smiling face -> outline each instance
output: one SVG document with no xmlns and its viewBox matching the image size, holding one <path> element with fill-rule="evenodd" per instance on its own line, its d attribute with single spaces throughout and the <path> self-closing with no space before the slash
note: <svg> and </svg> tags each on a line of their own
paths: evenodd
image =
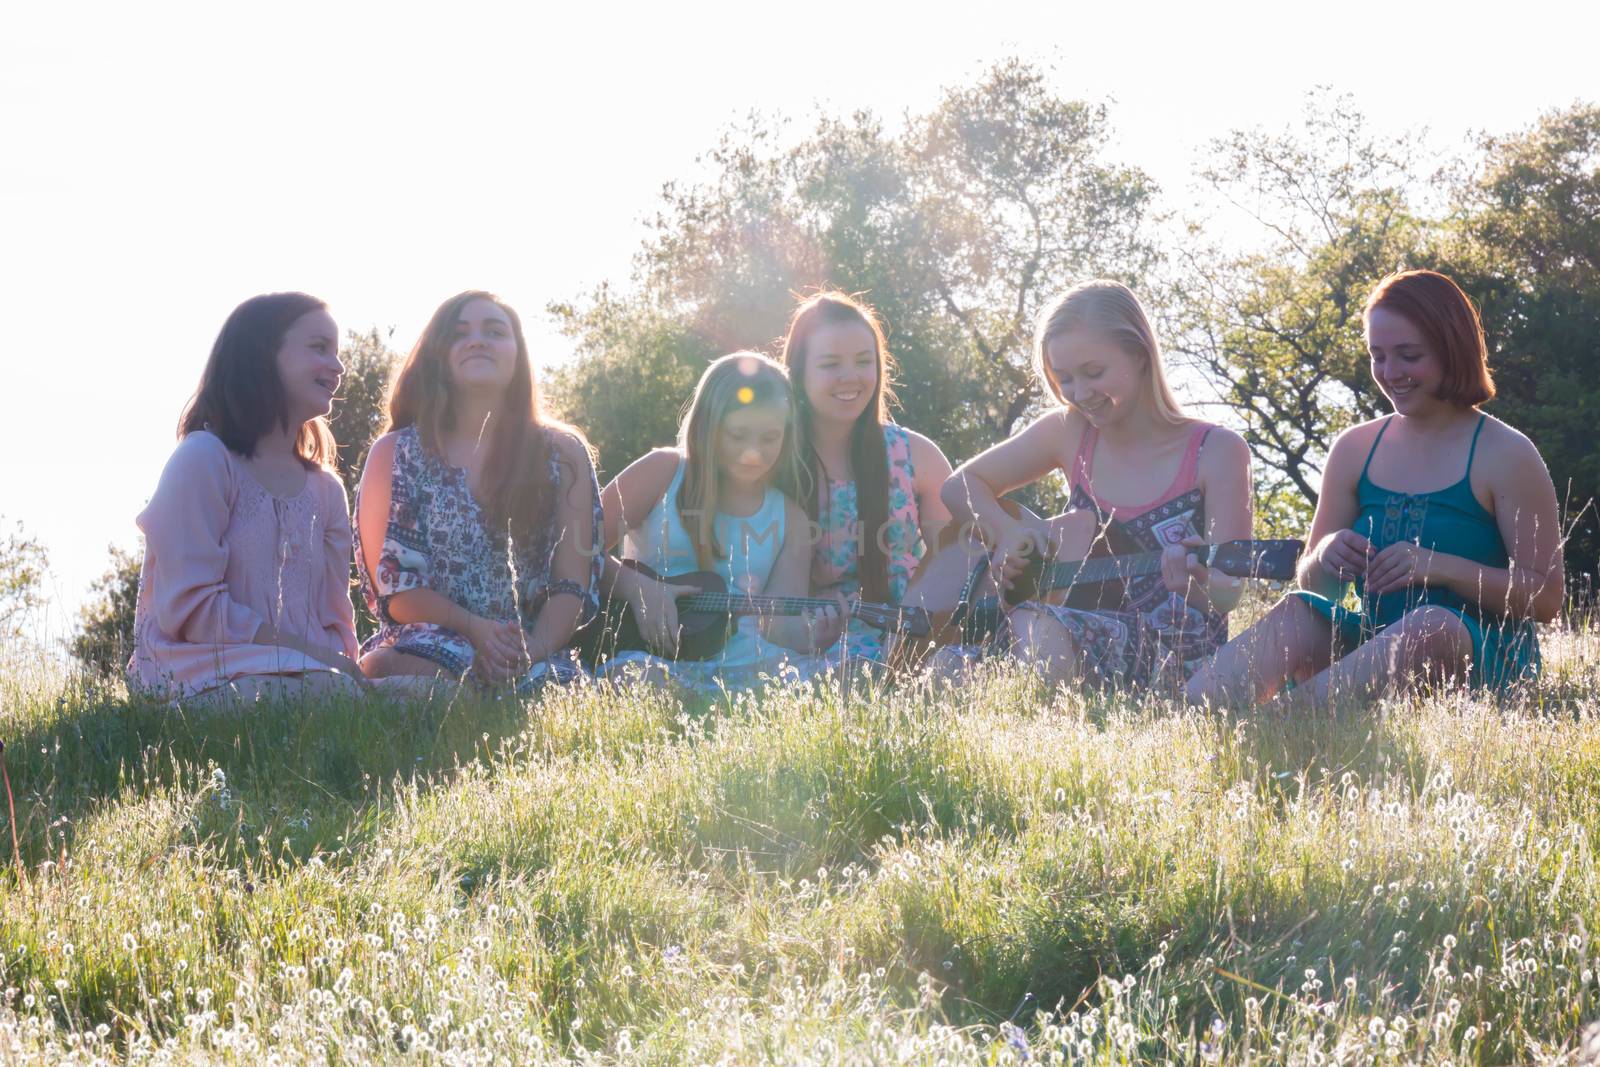
<svg viewBox="0 0 1600 1067">
<path fill-rule="evenodd" d="M 497 303 L 477 297 L 462 308 L 454 328 L 454 336 L 446 357 L 450 381 L 456 388 L 471 392 L 503 392 L 514 377 L 518 356 L 517 344 L 510 317 Z"/>
<path fill-rule="evenodd" d="M 852 423 L 875 401 L 880 359 L 874 334 L 865 324 L 858 321 L 824 323 L 815 329 L 805 343 L 804 392 L 815 419 L 833 422 Z"/>
<path fill-rule="evenodd" d="M 1133 411 L 1147 391 L 1142 378 L 1149 372 L 1146 364 L 1115 343 L 1099 335 L 1082 331 L 1070 331 L 1051 338 L 1045 345 L 1045 366 L 1060 396 L 1096 426 L 1105 426 L 1125 418 Z"/>
<path fill-rule="evenodd" d="M 751 488 L 764 485 L 781 455 L 787 429 L 788 413 L 786 408 L 779 405 L 756 403 L 730 411 L 721 421 L 716 437 L 716 460 L 720 476 L 729 482 L 742 487 Z"/>
<path fill-rule="evenodd" d="M 1397 412 L 1404 415 L 1421 413 L 1436 405 L 1446 403 L 1439 396 L 1444 374 L 1443 362 L 1427 342 L 1421 330 L 1403 315 L 1381 306 L 1372 308 L 1366 316 L 1366 335 L 1372 378 Z"/>
<path fill-rule="evenodd" d="M 343 377 L 343 367 L 339 357 L 338 329 L 327 310 L 319 309 L 308 312 L 296 319 L 286 331 L 276 356 L 276 364 L 284 396 L 286 412 L 291 426 L 297 426 L 313 418 L 329 415 L 334 396 Z"/>
</svg>

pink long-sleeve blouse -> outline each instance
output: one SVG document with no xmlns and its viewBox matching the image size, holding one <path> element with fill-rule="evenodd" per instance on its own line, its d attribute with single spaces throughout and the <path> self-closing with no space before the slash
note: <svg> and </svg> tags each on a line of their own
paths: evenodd
<svg viewBox="0 0 1600 1067">
<path fill-rule="evenodd" d="M 254 643 L 258 628 L 266 621 L 353 658 L 357 651 L 349 586 L 352 534 L 345 494 L 336 474 L 313 469 L 297 497 L 272 496 L 215 435 L 201 430 L 185 436 L 166 465 L 154 496 L 137 520 L 146 540 L 135 618 L 134 650 L 127 669 L 131 688 L 174 696 L 194 696 L 248 675 L 293 674 L 330 668 L 290 648 Z"/>
</svg>

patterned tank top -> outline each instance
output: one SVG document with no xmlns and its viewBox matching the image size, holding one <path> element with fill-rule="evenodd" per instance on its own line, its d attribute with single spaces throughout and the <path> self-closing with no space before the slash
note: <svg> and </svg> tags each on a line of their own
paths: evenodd
<svg viewBox="0 0 1600 1067">
<path fill-rule="evenodd" d="M 1093 457 L 1099 433 L 1092 425 L 1086 428 L 1069 475 L 1072 507 L 1094 512 L 1112 553 L 1158 551 L 1189 538 L 1205 535 L 1205 499 L 1198 482 L 1198 456 L 1214 425 L 1203 423 L 1195 425 L 1177 474 L 1168 488 L 1147 504 L 1132 506 L 1106 505 L 1092 489 Z M 1200 611 L 1166 588 L 1159 574 L 1139 576 L 1128 581 L 1121 603 L 1109 609 L 1132 623 L 1124 668 L 1130 681 L 1149 683 L 1155 675 L 1177 670 L 1186 676 L 1197 662 L 1212 655 L 1228 638 L 1227 618 L 1214 610 Z"/>
<path fill-rule="evenodd" d="M 885 551 L 890 600 L 899 603 L 924 551 L 915 490 L 915 470 L 911 459 L 909 433 L 892 422 L 883 427 L 888 464 L 887 520 L 878 540 Z M 860 590 L 859 566 L 862 529 L 859 515 L 857 483 L 853 480 L 822 479 L 818 487 L 817 518 L 819 533 L 813 552 L 811 579 L 813 589 L 850 595 Z"/>
</svg>

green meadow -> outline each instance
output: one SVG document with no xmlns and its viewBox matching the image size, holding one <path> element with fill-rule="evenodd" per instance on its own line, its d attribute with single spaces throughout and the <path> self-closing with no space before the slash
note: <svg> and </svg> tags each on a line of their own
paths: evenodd
<svg viewBox="0 0 1600 1067">
<path fill-rule="evenodd" d="M 1048 690 L 1002 669 L 964 690 L 781 689 L 707 708 L 644 688 L 559 691 L 527 704 L 461 698 L 202 711 L 147 705 L 14 654 L 0 681 L 0 726 L 9 791 L 0 826 L 0 1062 L 155 1063 L 1093 1063 L 1572 1062 L 1584 1024 L 1600 1014 L 1593 931 L 1600 929 L 1600 629 L 1591 620 L 1546 633 L 1547 672 L 1536 687 L 1501 702 L 1450 690 L 1295 721 L 1185 710 L 1160 699 Z"/>
</svg>

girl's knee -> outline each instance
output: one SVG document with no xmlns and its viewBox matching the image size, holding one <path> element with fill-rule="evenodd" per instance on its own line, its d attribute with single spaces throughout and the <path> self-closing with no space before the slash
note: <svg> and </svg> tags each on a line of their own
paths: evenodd
<svg viewBox="0 0 1600 1067">
<path fill-rule="evenodd" d="M 1470 656 L 1473 650 L 1472 636 L 1461 616 L 1452 610 L 1432 605 L 1424 605 L 1407 613 L 1398 623 L 1399 632 L 1411 647 L 1428 659 L 1464 659 Z"/>
<path fill-rule="evenodd" d="M 1060 651 L 1062 646 L 1070 646 L 1070 636 L 1065 628 L 1055 619 L 1044 612 L 1027 607 L 1020 607 L 1012 612 L 1008 622 L 1014 650 L 1025 653 L 1049 652 Z"/>
</svg>

